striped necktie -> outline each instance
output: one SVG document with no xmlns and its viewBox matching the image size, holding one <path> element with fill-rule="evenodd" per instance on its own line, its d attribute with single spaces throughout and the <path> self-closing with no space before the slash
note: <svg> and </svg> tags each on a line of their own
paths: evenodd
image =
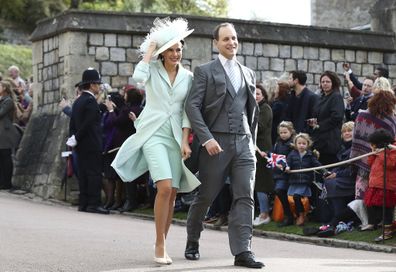
<svg viewBox="0 0 396 272">
<path fill-rule="evenodd" d="M 237 93 L 241 85 L 240 78 L 240 72 L 238 75 L 238 71 L 239 69 L 234 65 L 233 64 L 233 60 L 227 60 L 225 64 L 227 74 L 235 90 Z"/>
</svg>

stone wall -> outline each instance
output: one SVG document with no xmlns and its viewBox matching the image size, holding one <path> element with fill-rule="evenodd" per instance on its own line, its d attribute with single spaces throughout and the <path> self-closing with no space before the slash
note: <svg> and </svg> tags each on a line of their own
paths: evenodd
<svg viewBox="0 0 396 272">
<path fill-rule="evenodd" d="M 139 59 L 138 47 L 151 26 L 155 17 L 160 15 L 70 11 L 51 19 L 40 22 L 32 35 L 33 53 L 34 100 L 35 104 L 32 119 L 27 128 L 17 156 L 17 163 L 14 178 L 14 183 L 46 197 L 59 198 L 63 195 L 60 186 L 63 175 L 64 159 L 59 158 L 68 134 L 68 119 L 59 113 L 58 102 L 62 96 L 74 97 L 74 84 L 80 81 L 82 72 L 88 67 L 93 67 L 99 70 L 104 80 L 114 88 L 119 88 L 127 83 L 132 83 L 131 75 Z M 298 69 L 308 71 L 308 86 L 313 90 L 317 88 L 320 75 L 324 70 L 331 70 L 342 74 L 342 62 L 350 62 L 355 73 L 360 77 L 373 73 L 375 65 L 386 64 L 390 69 L 391 79 L 395 82 L 396 76 L 395 33 L 377 33 L 304 26 L 298 26 L 239 20 L 226 20 L 233 22 L 236 28 L 240 45 L 238 58 L 240 62 L 255 70 L 258 81 L 281 76 L 287 71 Z M 227 19 L 220 19 L 187 16 L 190 27 L 196 30 L 186 40 L 186 47 L 183 53 L 183 64 L 190 69 L 213 58 L 218 54 L 212 43 L 212 28 Z"/>
</svg>

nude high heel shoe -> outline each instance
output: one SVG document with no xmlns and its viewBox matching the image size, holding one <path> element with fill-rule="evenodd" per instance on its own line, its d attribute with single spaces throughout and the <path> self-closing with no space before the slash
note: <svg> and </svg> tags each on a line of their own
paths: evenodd
<svg viewBox="0 0 396 272">
<path fill-rule="evenodd" d="M 166 250 L 164 256 L 165 257 L 156 257 L 154 252 L 154 257 L 153 259 L 155 263 L 162 265 L 167 265 L 172 264 L 172 260 L 166 252 Z M 155 245 L 153 245 L 154 250 L 155 252 Z"/>
</svg>

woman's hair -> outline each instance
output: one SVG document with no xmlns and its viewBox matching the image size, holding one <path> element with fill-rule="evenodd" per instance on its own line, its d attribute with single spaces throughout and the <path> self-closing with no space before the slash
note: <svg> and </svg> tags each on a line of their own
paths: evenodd
<svg viewBox="0 0 396 272">
<path fill-rule="evenodd" d="M 341 131 L 342 133 L 348 130 L 353 130 L 354 128 L 354 123 L 353 121 L 349 121 L 345 123 L 342 126 Z"/>
<path fill-rule="evenodd" d="M 13 101 L 16 101 L 16 99 L 14 91 L 13 92 L 11 83 L 7 80 L 3 80 L 1 81 L 0 82 L 1 86 L 2 85 L 4 91 L 11 97 Z"/>
<path fill-rule="evenodd" d="M 341 82 L 338 76 L 335 72 L 330 71 L 326 71 L 320 75 L 320 81 L 321 83 L 321 79 L 325 76 L 329 77 L 332 83 L 332 90 L 334 90 L 339 91 L 341 84 Z M 320 89 L 322 89 L 321 84 L 320 85 Z"/>
<path fill-rule="evenodd" d="M 379 118 L 384 118 L 385 116 L 389 116 L 393 114 L 395 109 L 396 102 L 396 98 L 393 92 L 385 91 L 382 90 L 372 96 L 368 101 L 368 111 L 373 115 Z"/>
<path fill-rule="evenodd" d="M 293 123 L 289 121 L 284 121 L 280 122 L 277 128 L 278 135 L 279 133 L 280 128 L 284 128 L 288 129 L 288 130 L 291 134 L 292 139 L 295 134 L 296 134 Z"/>
<path fill-rule="evenodd" d="M 278 84 L 278 100 L 286 100 L 288 96 L 290 89 L 288 82 L 284 81 L 279 81 Z"/>
<path fill-rule="evenodd" d="M 266 90 L 262 83 L 257 83 L 256 86 L 256 88 L 260 89 L 261 92 L 264 99 L 264 102 L 268 103 L 268 95 Z"/>
<path fill-rule="evenodd" d="M 394 138 L 389 131 L 386 130 L 382 128 L 375 131 L 371 134 L 369 135 L 368 140 L 369 143 L 374 145 L 378 148 L 383 148 L 388 145 L 394 142 Z"/>
<path fill-rule="evenodd" d="M 262 83 L 265 88 L 267 92 L 268 97 L 268 101 L 273 101 L 274 96 L 275 92 L 278 87 L 278 79 L 274 77 L 266 80 Z"/>
<path fill-rule="evenodd" d="M 133 86 L 134 87 L 129 87 L 129 88 L 125 90 L 126 96 L 126 103 L 130 105 L 139 105 L 141 104 L 143 100 L 143 96 L 139 89 Z"/>
<path fill-rule="evenodd" d="M 293 141 L 293 143 L 296 148 L 297 144 L 297 140 L 300 138 L 301 138 L 307 141 L 308 145 L 307 144 L 308 149 L 312 146 L 313 142 L 309 135 L 306 133 L 298 133 L 295 137 Z"/>
<path fill-rule="evenodd" d="M 388 79 L 384 77 L 379 77 L 374 81 L 372 89 L 375 90 L 380 90 L 393 92 L 391 85 Z"/>
</svg>

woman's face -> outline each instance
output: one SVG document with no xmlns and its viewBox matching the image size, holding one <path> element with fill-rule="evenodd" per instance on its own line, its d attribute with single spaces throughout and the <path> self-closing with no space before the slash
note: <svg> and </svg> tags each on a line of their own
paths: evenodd
<svg viewBox="0 0 396 272">
<path fill-rule="evenodd" d="M 352 140 L 353 134 L 353 130 L 349 129 L 345 129 L 342 133 L 342 139 L 346 142 L 348 142 Z"/>
<path fill-rule="evenodd" d="M 180 41 L 163 52 L 161 53 L 164 63 L 164 65 L 169 65 L 174 66 L 179 64 L 181 60 L 182 56 L 182 51 L 183 47 Z"/>
<path fill-rule="evenodd" d="M 261 89 L 257 88 L 256 89 L 256 101 L 257 103 L 261 102 L 264 98 L 263 94 L 262 93 Z"/>
<path fill-rule="evenodd" d="M 326 75 L 322 77 L 320 82 L 321 86 L 321 88 L 325 93 L 326 94 L 330 93 L 332 90 L 332 83 L 331 79 L 327 76 Z"/>
</svg>

